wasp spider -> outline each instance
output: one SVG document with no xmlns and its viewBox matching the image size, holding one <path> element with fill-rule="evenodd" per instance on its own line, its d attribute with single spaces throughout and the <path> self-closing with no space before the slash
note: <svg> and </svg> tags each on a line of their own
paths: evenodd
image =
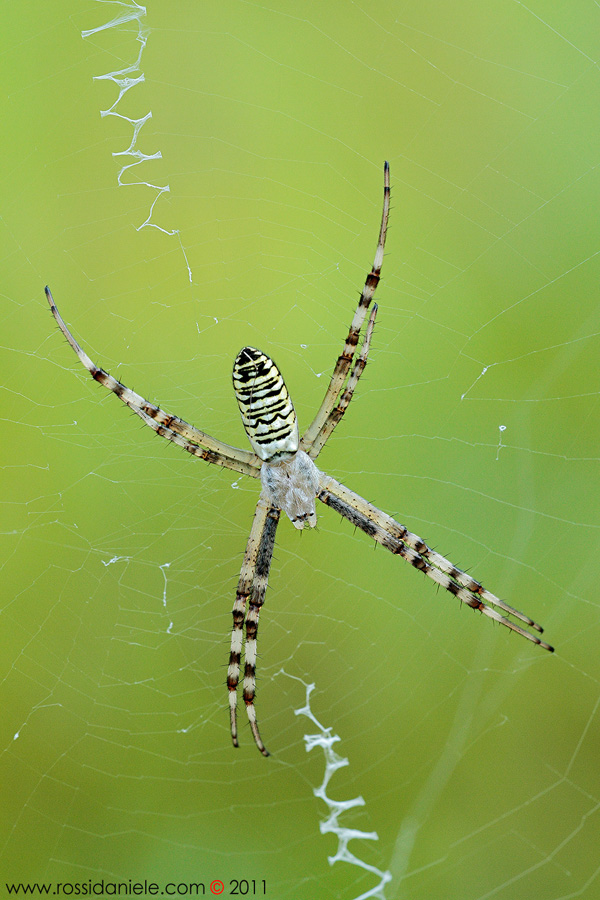
<svg viewBox="0 0 600 900">
<path fill-rule="evenodd" d="M 384 195 L 382 219 L 374 263 L 361 295 L 341 354 L 337 361 L 320 409 L 301 439 L 296 414 L 281 373 L 271 358 L 253 347 L 244 347 L 236 358 L 233 371 L 233 383 L 244 427 L 254 452 L 245 451 L 223 443 L 145 400 L 92 362 L 73 337 L 59 313 L 47 286 L 46 293 L 54 318 L 79 359 L 95 380 L 113 392 L 158 434 L 204 460 L 262 480 L 262 487 L 241 569 L 233 610 L 233 623 L 227 680 L 233 746 L 238 746 L 236 710 L 242 648 L 244 652 L 243 697 L 254 740 L 262 755 L 269 756 L 260 735 L 254 705 L 255 694 L 258 622 L 266 591 L 277 527 L 282 509 L 297 529 L 316 526 L 315 499 L 319 499 L 387 549 L 406 560 L 461 601 L 550 652 L 552 647 L 511 619 L 516 619 L 540 634 L 543 629 L 525 615 L 508 605 L 427 545 L 419 536 L 320 470 L 313 463 L 346 410 L 366 364 L 378 305 L 373 305 L 367 320 L 367 315 L 378 282 L 383 259 L 390 200 L 389 165 L 384 166 Z M 366 325 L 360 353 L 355 351 L 366 319 Z"/>
</svg>

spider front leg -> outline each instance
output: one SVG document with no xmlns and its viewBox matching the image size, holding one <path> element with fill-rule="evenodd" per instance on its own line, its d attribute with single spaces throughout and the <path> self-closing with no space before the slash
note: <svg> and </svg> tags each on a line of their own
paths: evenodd
<svg viewBox="0 0 600 900">
<path fill-rule="evenodd" d="M 257 633 L 260 610 L 264 602 L 275 541 L 276 532 L 280 516 L 280 509 L 269 506 L 267 517 L 259 547 L 252 591 L 249 598 L 246 621 L 245 663 L 243 696 L 250 725 L 255 742 L 258 748 L 264 756 L 270 756 L 261 739 L 256 718 L 254 703 L 256 687 Z"/>
<path fill-rule="evenodd" d="M 440 554 L 428 547 L 422 539 L 382 511 L 329 476 L 321 472 L 318 498 L 391 552 L 398 555 L 465 604 L 550 652 L 554 651 L 553 647 L 497 611 L 499 609 L 522 622 L 539 633 L 543 632 L 542 627 L 527 616 L 497 597 L 469 575 L 461 570 Z"/>
<path fill-rule="evenodd" d="M 239 746 L 237 730 L 237 687 L 239 682 L 244 623 L 246 619 L 246 635 L 244 681 L 244 699 L 251 729 L 258 748 L 265 757 L 269 755 L 260 737 L 254 704 L 256 688 L 256 645 L 259 614 L 264 601 L 280 511 L 271 505 L 262 495 L 258 502 L 242 566 L 233 609 L 233 624 L 227 682 L 229 693 L 230 719 L 232 742 L 235 747 Z M 249 611 L 246 618 L 246 604 Z"/>
</svg>

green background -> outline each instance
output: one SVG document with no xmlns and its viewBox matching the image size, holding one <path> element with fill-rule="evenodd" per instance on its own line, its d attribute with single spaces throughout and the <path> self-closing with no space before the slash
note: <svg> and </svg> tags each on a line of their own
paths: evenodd
<svg viewBox="0 0 600 900">
<path fill-rule="evenodd" d="M 328 808 L 312 794 L 324 776 L 322 750 L 305 751 L 304 684 L 314 683 L 312 713 L 341 740 L 334 747 L 349 762 L 330 781 L 329 796 L 345 801 L 362 794 L 366 806 L 341 814 L 338 824 L 379 834 L 379 841 L 352 841 L 349 850 L 392 876 L 385 898 L 599 898 L 599 463 L 598 6 L 592 3 L 446 2 L 156 2 L 138 19 L 80 37 L 134 7 L 59 0 L 3 6 L 2 314 L 3 616 L 1 660 L 2 882 L 28 881 L 267 879 L 268 897 L 313 900 L 366 896 L 378 878 L 344 862 L 328 865 L 338 839 L 318 832 Z M 348 414 L 320 458 L 321 467 L 390 513 L 546 628 L 554 657 L 473 613 L 322 507 L 317 530 L 300 534 L 282 521 L 260 630 L 258 714 L 271 759 L 259 756 L 244 723 L 238 752 L 230 747 L 224 685 L 233 595 L 258 489 L 257 483 L 194 460 L 154 436 L 86 375 L 53 323 L 42 292 L 48 282 L 64 317 L 93 359 L 135 389 L 228 443 L 246 446 L 230 382 L 231 362 L 242 345 L 256 345 L 276 358 L 305 427 L 320 401 L 376 247 L 384 158 L 391 162 L 393 206 L 371 360 Z M 149 114 L 134 143 L 132 122 Z"/>
</svg>

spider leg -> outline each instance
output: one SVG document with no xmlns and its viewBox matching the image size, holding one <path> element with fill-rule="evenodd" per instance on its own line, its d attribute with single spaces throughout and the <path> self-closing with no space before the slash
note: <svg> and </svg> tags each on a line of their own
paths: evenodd
<svg viewBox="0 0 600 900">
<path fill-rule="evenodd" d="M 167 439 L 172 443 L 182 448 L 192 455 L 202 459 L 209 463 L 215 464 L 257 478 L 260 474 L 260 470 L 250 470 L 237 460 L 219 453 L 213 450 L 208 450 L 189 440 L 152 418 L 140 409 L 133 410 L 144 423 L 154 430 L 156 434 Z"/>
<path fill-rule="evenodd" d="M 338 404 L 331 411 L 310 447 L 309 454 L 312 459 L 316 458 L 326 443 L 334 429 L 342 418 L 349 404 L 359 380 L 366 366 L 376 316 L 378 307 L 376 303 L 372 307 L 363 342 L 359 356 L 355 361 L 344 389 L 340 396 Z"/>
<path fill-rule="evenodd" d="M 237 688 L 239 681 L 241 656 L 243 643 L 243 632 L 247 600 L 251 593 L 256 570 L 258 554 L 265 528 L 269 506 L 262 497 L 258 500 L 241 568 L 235 600 L 232 612 L 233 622 L 227 680 L 229 699 L 231 730 L 232 741 L 235 747 L 239 746 L 237 734 Z"/>
<path fill-rule="evenodd" d="M 327 475 L 321 474 L 318 498 L 324 503 L 334 509 L 391 552 L 399 555 L 463 602 L 552 653 L 554 648 L 501 614 L 498 609 L 518 619 L 541 634 L 543 629 L 527 616 L 501 600 L 468 575 L 456 567 L 440 554 L 432 550 L 416 535 L 408 531 L 405 527 L 377 508 Z"/>
<path fill-rule="evenodd" d="M 336 363 L 331 379 L 320 408 L 311 424 L 302 438 L 300 448 L 314 458 L 312 451 L 313 443 L 325 424 L 339 397 L 350 369 L 366 314 L 380 279 L 388 223 L 390 200 L 389 164 L 385 161 L 384 170 L 384 195 L 382 217 L 377 248 L 372 269 L 368 275 L 346 339 L 342 353 Z"/>
<path fill-rule="evenodd" d="M 137 415 L 160 435 L 167 438 L 195 455 L 199 456 L 209 462 L 215 463 L 252 477 L 258 477 L 260 472 L 260 462 L 254 454 L 228 445 L 218 441 L 176 416 L 167 413 L 121 383 L 103 369 L 95 365 L 75 339 L 62 318 L 53 300 L 50 290 L 47 286 L 45 292 L 53 315 L 60 329 L 81 362 L 95 380 L 114 393 Z"/>
<path fill-rule="evenodd" d="M 265 756 L 269 755 L 260 737 L 254 707 L 256 664 L 256 639 L 259 613 L 264 600 L 280 511 L 270 506 L 269 502 L 261 496 L 257 504 L 253 522 L 242 565 L 233 610 L 233 623 L 227 682 L 229 694 L 231 733 L 233 745 L 239 747 L 237 731 L 237 687 L 239 683 L 244 624 L 247 602 L 249 607 L 246 623 L 246 636 L 244 686 L 244 698 L 253 735 L 259 749 Z"/>
<path fill-rule="evenodd" d="M 259 616 L 265 598 L 276 533 L 281 510 L 269 505 L 266 520 L 259 545 L 252 589 L 248 602 L 248 611 L 246 617 L 245 663 L 243 696 L 252 733 L 257 747 L 264 756 L 269 756 L 260 736 L 254 704 L 256 688 L 257 635 Z"/>
</svg>

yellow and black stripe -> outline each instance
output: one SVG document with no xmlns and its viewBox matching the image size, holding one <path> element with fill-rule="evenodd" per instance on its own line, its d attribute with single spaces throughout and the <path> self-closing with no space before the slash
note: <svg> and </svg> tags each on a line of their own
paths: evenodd
<svg viewBox="0 0 600 900">
<path fill-rule="evenodd" d="M 272 359 L 257 349 L 245 346 L 239 353 L 235 361 L 233 371 L 233 383 L 244 427 L 255 453 L 262 459 L 267 461 L 282 455 L 295 453 L 298 449 L 299 439 L 297 417 L 282 375 Z"/>
</svg>

